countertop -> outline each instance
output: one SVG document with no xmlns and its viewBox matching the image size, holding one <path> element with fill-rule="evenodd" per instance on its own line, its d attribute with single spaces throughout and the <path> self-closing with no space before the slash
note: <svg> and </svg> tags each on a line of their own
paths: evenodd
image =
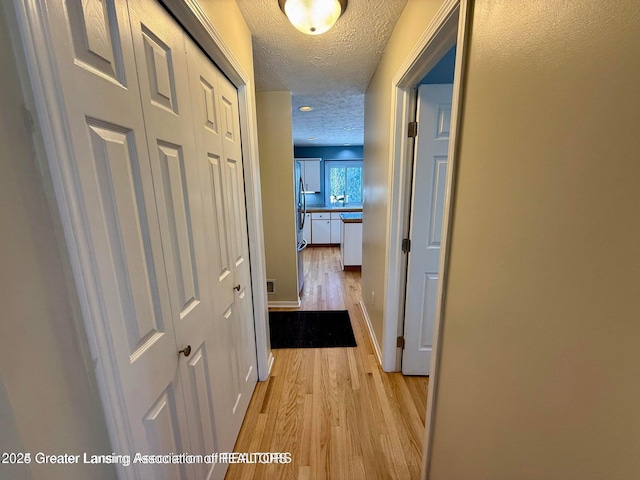
<svg viewBox="0 0 640 480">
<path fill-rule="evenodd" d="M 362 206 L 352 206 L 346 205 L 348 206 L 307 206 L 306 210 L 308 213 L 319 212 L 362 212 Z"/>
<path fill-rule="evenodd" d="M 341 219 L 344 223 L 362 223 L 362 213 L 360 212 L 358 213 L 354 212 L 352 213 L 343 213 L 340 215 Z"/>
</svg>

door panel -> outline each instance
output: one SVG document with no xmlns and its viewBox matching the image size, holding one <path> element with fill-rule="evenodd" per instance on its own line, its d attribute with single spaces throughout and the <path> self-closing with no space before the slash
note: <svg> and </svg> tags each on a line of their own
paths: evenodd
<svg viewBox="0 0 640 480">
<path fill-rule="evenodd" d="M 159 141 L 157 153 L 164 191 L 165 209 L 167 216 L 169 237 L 168 242 L 170 250 L 164 254 L 170 254 L 177 269 L 173 272 L 176 287 L 179 315 L 181 319 L 198 305 L 200 296 L 195 253 L 193 246 L 196 241 L 191 224 L 189 193 L 189 187 L 186 183 L 186 168 L 185 161 L 181 148 Z"/>
<path fill-rule="evenodd" d="M 137 152 L 132 147 L 132 132 L 121 127 L 90 121 L 88 127 L 98 188 L 99 209 L 102 226 L 108 237 L 110 255 L 102 260 L 110 260 L 104 263 L 105 269 L 116 269 L 119 280 L 114 300 L 110 304 L 120 312 L 131 358 L 135 358 L 141 353 L 141 348 L 149 349 L 164 333 L 164 323 L 151 263 L 146 263 L 147 252 L 151 250 L 152 240 L 148 231 L 144 231 L 142 225 L 146 223 L 143 195 L 138 186 L 142 181 Z"/>
<path fill-rule="evenodd" d="M 148 91 L 150 101 L 154 105 L 165 109 L 170 112 L 177 113 L 176 97 L 175 74 L 173 67 L 171 47 L 167 45 L 146 25 L 142 22 L 141 27 L 141 38 L 144 49 L 144 57 L 147 69 L 146 74 L 147 88 L 142 88 L 143 91 Z M 179 35 L 175 39 L 173 34 L 169 36 L 173 39 L 179 40 Z M 174 33 L 175 28 L 168 31 Z M 151 6 L 147 4 L 147 9 Z M 179 56 L 182 52 L 178 51 Z"/>
<path fill-rule="evenodd" d="M 210 354 L 216 349 L 216 330 L 212 319 L 215 315 L 212 274 L 206 240 L 207 236 L 202 190 L 202 168 L 198 159 L 193 128 L 193 114 L 185 48 L 185 35 L 166 12 L 156 3 L 142 0 L 131 0 L 132 31 L 137 62 L 147 66 L 140 71 L 140 87 L 153 173 L 154 186 L 172 308 L 172 317 L 177 345 L 181 349 L 191 345 L 192 356 L 180 359 L 180 370 L 191 444 L 190 453 L 205 455 L 217 450 L 216 401 L 214 391 L 226 389 L 225 378 L 219 375 Z M 214 465 L 195 465 L 196 478 L 210 478 Z"/>
<path fill-rule="evenodd" d="M 186 401 L 186 407 L 193 412 L 189 417 L 190 422 L 189 426 L 192 444 L 200 445 L 206 454 L 221 451 L 217 437 L 218 423 L 215 418 L 216 409 L 214 393 L 221 385 L 217 379 L 212 378 L 211 359 L 209 348 L 212 342 L 206 338 L 199 345 L 195 345 L 195 350 L 191 355 L 186 363 L 186 368 L 182 371 L 185 373 L 183 382 L 184 388 L 187 392 L 191 392 Z M 196 471 L 196 478 L 215 479 L 223 478 L 227 465 L 209 464 L 199 464 L 194 467 Z"/>
<path fill-rule="evenodd" d="M 208 291 L 213 300 L 210 328 L 205 333 L 209 347 L 207 359 L 209 371 L 214 381 L 214 387 L 211 393 L 213 400 L 213 413 L 216 423 L 216 438 L 218 451 L 231 451 L 237 434 L 233 432 L 233 407 L 236 401 L 235 368 L 232 356 L 234 341 L 232 329 L 232 314 L 234 307 L 234 266 L 230 251 L 230 243 L 228 234 L 233 214 L 227 207 L 225 199 L 229 189 L 222 146 L 222 141 L 218 86 L 218 72 L 191 41 L 187 40 L 187 53 L 193 112 L 192 121 L 196 142 L 196 163 L 200 173 L 200 187 L 203 201 L 204 235 L 207 252 L 208 269 L 213 275 Z M 219 465 L 213 473 L 213 478 L 223 478 L 227 465 Z"/>
<path fill-rule="evenodd" d="M 236 293 L 236 313 L 238 317 L 234 330 L 235 352 L 239 368 L 237 401 L 234 410 L 234 431 L 238 432 L 257 379 L 255 335 L 254 330 L 253 302 L 252 297 L 245 195 L 238 104 L 238 96 L 236 88 L 224 77 L 219 76 L 219 87 L 222 103 L 230 106 L 225 108 L 226 113 L 221 131 L 227 132 L 223 137 L 223 151 L 227 162 L 231 188 L 229 201 L 234 205 L 228 209 L 234 212 L 233 217 L 235 240 L 232 244 L 235 267 L 234 276 L 236 285 L 240 285 L 240 289 Z"/>
<path fill-rule="evenodd" d="M 64 121 L 74 155 L 65 164 L 77 187 L 67 194 L 76 196 L 79 210 L 73 214 L 83 222 L 89 267 L 82 273 L 88 284 L 90 335 L 95 331 L 102 331 L 102 347 L 97 358 L 97 370 L 108 362 L 119 380 L 118 393 L 108 392 L 114 409 L 125 414 L 127 418 L 115 417 L 114 422 L 122 425 L 119 439 L 143 453 L 166 453 L 190 450 L 172 318 L 172 307 L 166 275 L 160 224 L 157 217 L 155 191 L 143 116 L 128 12 L 126 2 L 67 1 L 64 8 L 52 1 L 48 8 L 53 54 L 60 77 L 59 86 L 66 113 Z M 138 465 L 119 471 L 124 476 L 147 478 L 152 467 Z M 188 478 L 190 466 L 168 474 L 169 478 Z M 152 478 L 163 478 L 159 472 Z"/>
<path fill-rule="evenodd" d="M 182 445 L 176 441 L 180 427 L 177 423 L 178 416 L 176 397 L 181 395 L 180 391 L 176 392 L 172 384 L 159 398 L 144 417 L 143 422 L 150 454 L 156 454 L 156 452 L 177 453 L 182 452 Z M 190 466 L 183 464 L 171 464 L 146 465 L 140 466 L 141 470 L 147 478 L 162 479 L 170 480 L 190 477 L 189 472 Z"/>
<path fill-rule="evenodd" d="M 122 59 L 122 49 L 120 33 L 120 22 L 113 20 L 118 14 L 113 0 L 102 1 L 98 0 L 83 1 L 79 0 L 67 0 L 66 4 L 73 48 L 76 64 L 95 74 L 100 75 L 116 83 L 126 86 L 124 66 Z"/>
<path fill-rule="evenodd" d="M 209 218 L 212 222 L 215 242 L 211 244 L 212 252 L 216 257 L 214 262 L 217 267 L 218 276 L 217 280 L 221 285 L 222 289 L 224 285 L 229 287 L 229 292 L 231 292 L 232 270 L 227 242 L 226 227 L 227 224 L 226 219 L 227 213 L 224 207 L 224 183 L 222 165 L 220 156 L 208 151 L 207 155 L 209 162 L 208 181 L 207 185 L 210 189 L 208 197 L 209 201 L 208 210 L 209 214 Z M 229 299 L 227 303 L 231 303 L 232 293 L 225 296 Z"/>
<path fill-rule="evenodd" d="M 233 447 L 257 379 L 254 331 L 245 207 L 237 91 L 219 72 L 193 42 L 187 39 L 187 53 L 191 88 L 196 146 L 202 170 L 201 185 L 204 202 L 207 250 L 213 253 L 209 257 L 211 271 L 217 273 L 213 281 L 215 340 L 215 354 L 211 357 L 213 371 L 225 387 L 216 391 L 215 412 L 219 446 L 222 451 L 230 451 Z"/>
<path fill-rule="evenodd" d="M 113 364 L 118 392 L 105 392 L 105 405 L 127 418 L 116 418 L 118 445 L 127 444 L 142 453 L 158 454 L 176 452 L 203 454 L 232 450 L 257 378 L 237 93 L 156 1 L 67 0 L 63 6 L 52 0 L 48 6 L 56 62 L 74 157 L 69 160 L 70 176 L 77 180 L 78 214 L 86 228 L 89 267 L 82 273 L 89 281 L 90 322 L 99 333 L 98 362 Z M 172 465 L 135 465 L 119 471 L 125 478 L 223 478 L 227 465 Z M 188 358 L 177 352 L 189 344 L 192 350 Z"/>
<path fill-rule="evenodd" d="M 425 273 L 423 279 L 421 296 L 423 301 L 420 316 L 423 320 L 421 327 L 418 347 L 422 350 L 427 350 L 432 346 L 433 336 L 433 330 L 435 309 L 434 307 L 437 297 L 438 275 Z"/>
<path fill-rule="evenodd" d="M 437 293 L 439 260 L 446 181 L 450 119 L 451 115 L 452 85 L 420 85 L 418 95 L 418 133 L 414 158 L 414 164 L 410 228 L 411 250 L 408 256 L 408 263 L 404 334 L 405 344 L 402 361 L 402 370 L 405 375 L 428 375 L 430 368 L 433 332 Z"/>
</svg>

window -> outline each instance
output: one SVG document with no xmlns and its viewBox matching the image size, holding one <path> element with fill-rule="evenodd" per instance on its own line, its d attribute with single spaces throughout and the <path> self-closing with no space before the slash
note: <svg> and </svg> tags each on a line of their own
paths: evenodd
<svg viewBox="0 0 640 480">
<path fill-rule="evenodd" d="M 325 161 L 325 200 L 327 205 L 358 204 L 362 204 L 363 200 L 362 189 L 362 175 L 363 161 Z"/>
</svg>

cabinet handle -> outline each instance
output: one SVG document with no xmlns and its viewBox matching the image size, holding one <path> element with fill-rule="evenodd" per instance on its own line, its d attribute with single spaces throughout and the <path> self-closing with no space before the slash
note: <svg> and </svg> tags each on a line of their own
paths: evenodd
<svg viewBox="0 0 640 480">
<path fill-rule="evenodd" d="M 240 291 L 241 287 L 241 285 L 239 284 L 235 286 L 234 289 L 238 291 Z"/>
<path fill-rule="evenodd" d="M 187 357 L 190 355 L 191 351 L 191 347 L 192 346 L 188 345 L 186 347 L 178 352 L 178 354 L 184 354 L 185 357 Z"/>
</svg>

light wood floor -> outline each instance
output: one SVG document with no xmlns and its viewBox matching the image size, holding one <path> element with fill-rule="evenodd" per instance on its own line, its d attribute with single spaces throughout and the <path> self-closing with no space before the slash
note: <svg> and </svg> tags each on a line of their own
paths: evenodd
<svg viewBox="0 0 640 480">
<path fill-rule="evenodd" d="M 225 479 L 294 479 L 299 480 L 420 479 L 428 377 L 405 377 L 398 373 L 384 373 L 378 365 L 359 303 L 361 295 L 360 272 L 342 272 L 339 263 L 339 248 L 325 247 L 310 247 L 305 250 L 305 286 L 301 309 L 348 309 L 358 345 L 354 348 L 299 349 L 274 350 L 275 360 L 270 379 L 257 385 L 235 448 L 236 452 L 291 452 L 292 462 L 287 465 L 231 464 Z"/>
</svg>

